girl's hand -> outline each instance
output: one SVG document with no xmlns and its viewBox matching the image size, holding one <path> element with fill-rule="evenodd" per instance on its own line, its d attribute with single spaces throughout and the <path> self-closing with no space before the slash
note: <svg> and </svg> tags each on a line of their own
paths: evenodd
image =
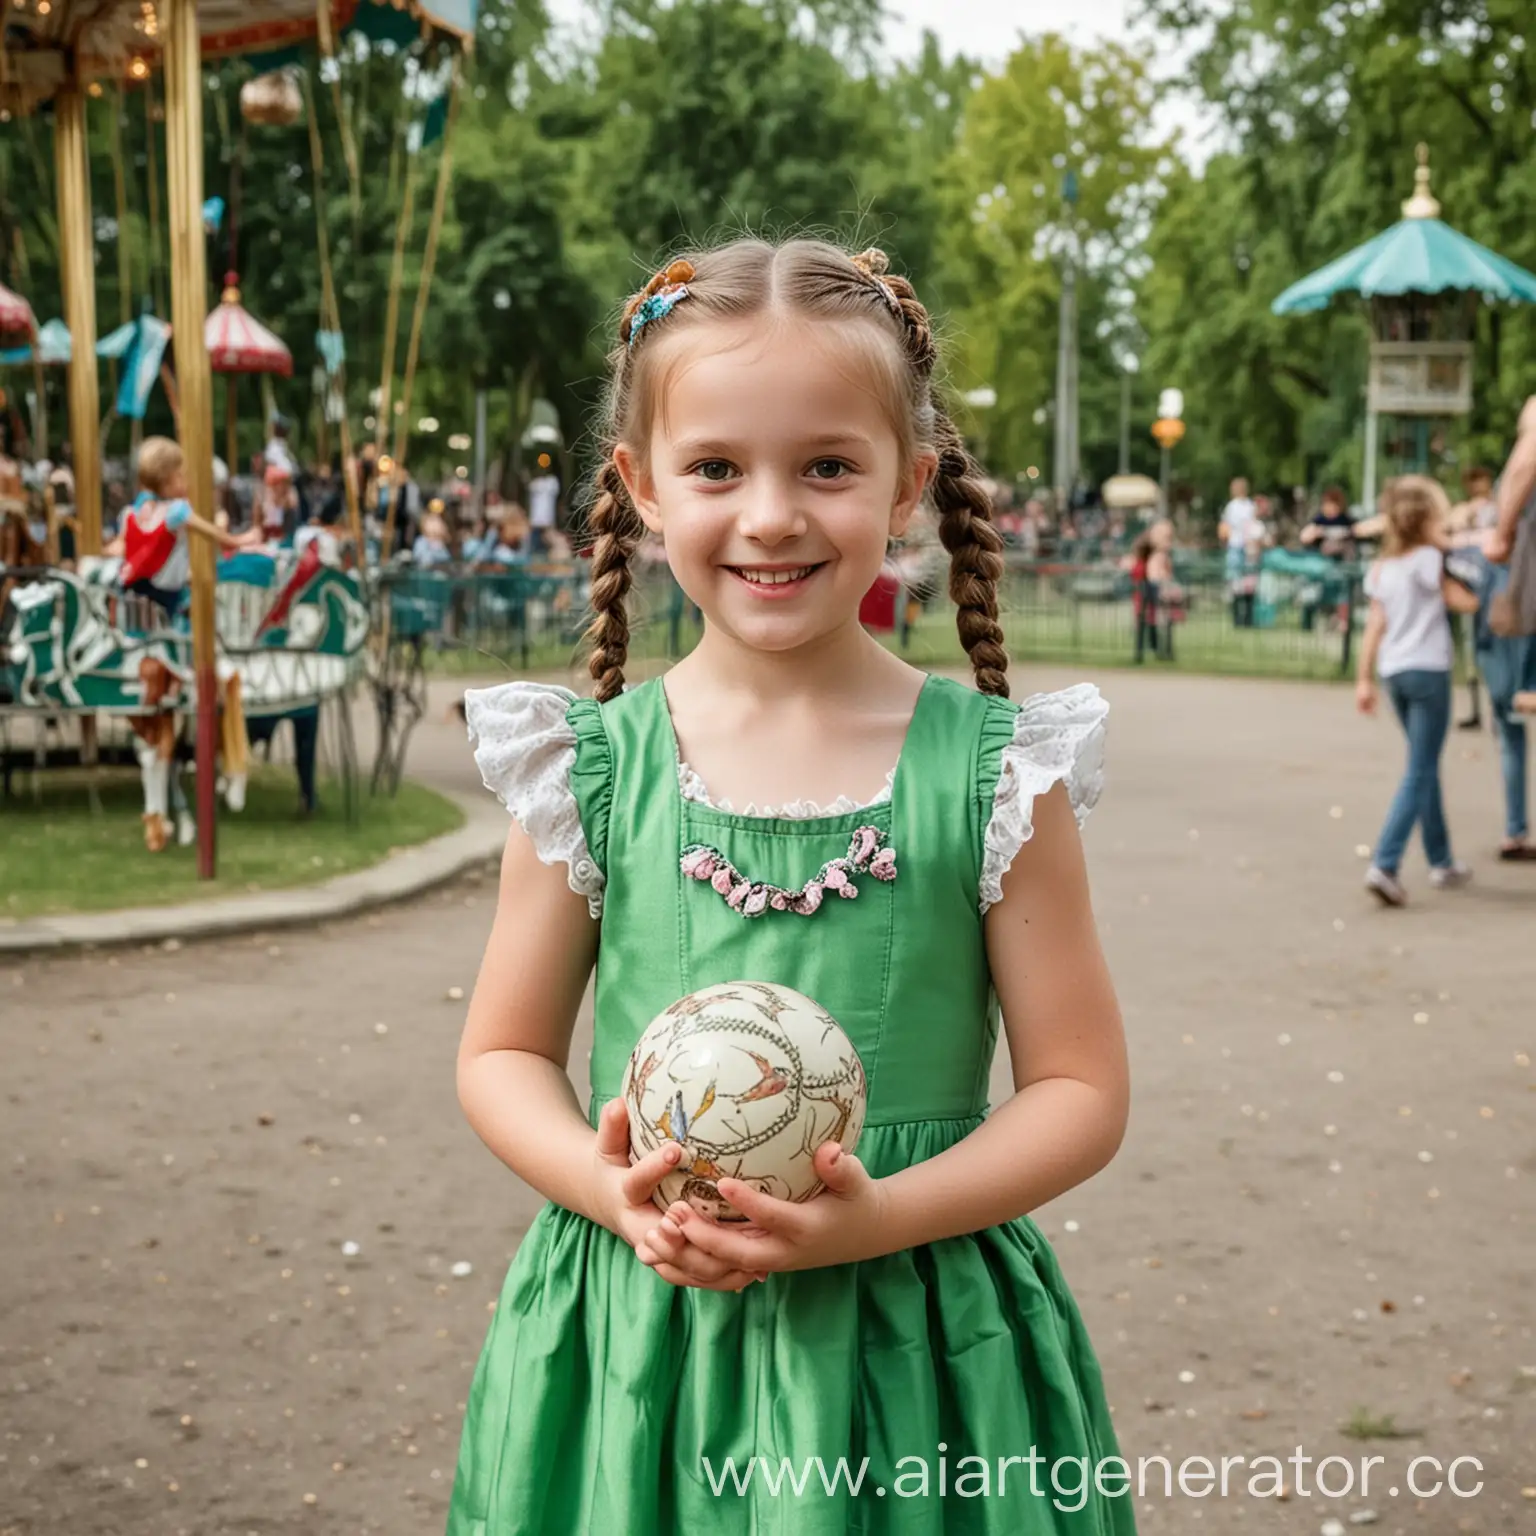
<svg viewBox="0 0 1536 1536">
<path fill-rule="evenodd" d="M 1377 691 L 1374 683 L 1368 680 L 1362 680 L 1357 683 L 1356 696 L 1357 709 L 1361 714 L 1369 716 L 1375 713 L 1377 706 Z"/>
<path fill-rule="evenodd" d="M 669 1262 L 680 1263 L 692 1248 L 737 1271 L 784 1272 L 858 1261 L 890 1251 L 881 1236 L 888 1224 L 888 1198 L 882 1182 L 872 1178 L 857 1157 L 831 1142 L 818 1149 L 813 1164 L 827 1188 L 806 1203 L 778 1200 L 735 1178 L 716 1181 L 721 1195 L 751 1222 L 747 1227 L 717 1223 L 678 1201 L 669 1208 L 659 1236 L 651 1240 Z"/>
<path fill-rule="evenodd" d="M 742 1270 L 695 1249 L 674 1257 L 666 1254 L 652 1241 L 664 1224 L 664 1217 L 651 1198 L 662 1179 L 677 1168 L 683 1149 L 676 1141 L 666 1143 L 632 1165 L 627 1109 L 621 1098 L 608 1101 L 600 1116 L 594 1156 L 592 1204 L 602 1223 L 633 1247 L 639 1260 L 673 1285 L 738 1292 L 761 1276 L 756 1270 Z"/>
</svg>

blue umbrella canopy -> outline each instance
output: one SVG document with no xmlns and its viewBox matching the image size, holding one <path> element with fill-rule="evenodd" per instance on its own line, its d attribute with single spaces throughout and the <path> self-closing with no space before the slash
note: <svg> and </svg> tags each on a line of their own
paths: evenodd
<svg viewBox="0 0 1536 1536">
<path fill-rule="evenodd" d="M 1536 303 L 1536 275 L 1483 246 L 1441 221 L 1439 204 L 1430 194 L 1426 150 L 1420 146 L 1415 195 L 1403 205 L 1405 217 L 1386 231 L 1291 286 L 1274 301 L 1271 309 L 1278 314 L 1304 313 L 1324 309 L 1338 292 L 1357 292 L 1366 298 L 1453 291 L 1479 292 L 1494 301 Z"/>
</svg>

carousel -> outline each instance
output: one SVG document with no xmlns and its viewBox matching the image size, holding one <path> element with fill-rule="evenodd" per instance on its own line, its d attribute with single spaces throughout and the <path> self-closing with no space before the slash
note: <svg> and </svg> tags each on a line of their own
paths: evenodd
<svg viewBox="0 0 1536 1536">
<path fill-rule="evenodd" d="M 354 198 L 358 172 L 336 82 L 337 46 L 350 34 L 400 45 L 431 38 L 453 51 L 467 47 L 474 25 L 473 0 L 251 0 L 8 0 L 0 65 L 0 120 L 36 112 L 51 117 L 63 318 L 56 328 L 66 347 L 75 562 L 66 569 L 51 538 L 42 559 L 5 560 L 0 572 L 0 748 L 13 721 L 27 718 L 40 733 L 74 722 L 81 762 L 93 761 L 99 720 L 125 717 L 133 727 L 148 798 L 166 795 L 168 745 L 183 719 L 196 720 L 198 873 L 213 877 L 220 757 L 228 805 L 239 805 L 245 720 L 332 707 L 349 789 L 355 776 L 348 694 L 366 664 L 371 620 L 364 572 L 321 561 L 314 551 L 240 552 L 216 562 L 213 542 L 192 537 L 189 614 L 177 619 L 123 591 L 103 537 L 99 355 L 112 357 L 123 376 L 119 400 L 144 397 L 157 377 L 166 384 L 186 465 L 187 498 L 199 519 L 216 524 L 212 372 L 225 375 L 227 441 L 232 463 L 238 377 L 294 370 L 290 349 L 242 306 L 233 272 L 210 308 L 203 154 L 203 61 L 249 54 L 283 61 L 284 69 L 247 82 L 240 104 L 248 122 L 285 126 L 297 120 L 293 97 L 307 109 L 323 282 L 317 339 L 343 452 L 349 458 L 340 322 L 319 195 L 324 169 L 314 88 L 293 61 L 317 53 L 331 87 Z M 158 73 L 161 83 L 171 304 L 169 326 L 147 312 L 97 343 L 91 187 L 87 164 L 87 100 L 108 87 L 150 89 Z M 40 380 L 45 339 L 26 297 L 0 288 L 0 345 L 26 345 Z M 408 400 L 431 260 L 413 324 L 404 393 Z M 445 146 L 427 250 L 434 252 L 449 161 Z M 347 506 L 356 550 L 363 546 L 354 478 L 346 476 Z M 0 470 L 0 509 L 24 495 Z M 455 63 L 448 118 L 457 102 L 459 73 Z"/>
</svg>

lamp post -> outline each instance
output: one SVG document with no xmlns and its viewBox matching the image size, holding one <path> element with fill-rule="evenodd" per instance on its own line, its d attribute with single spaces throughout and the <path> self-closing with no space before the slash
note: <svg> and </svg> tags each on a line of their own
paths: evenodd
<svg viewBox="0 0 1536 1536">
<path fill-rule="evenodd" d="M 1077 242 L 1074 213 L 1079 194 L 1076 172 L 1068 168 L 1062 178 L 1062 195 L 1067 232 L 1062 249 L 1062 285 L 1060 298 L 1056 395 L 1054 480 L 1059 512 L 1066 509 L 1075 488 L 1079 470 L 1078 341 L 1078 313 L 1076 288 Z"/>
<path fill-rule="evenodd" d="M 1182 418 L 1183 398 L 1181 390 L 1169 388 L 1162 391 L 1159 397 L 1158 419 L 1152 424 L 1151 432 L 1161 449 L 1160 483 L 1162 515 L 1167 516 L 1170 510 L 1169 494 L 1171 475 L 1171 452 L 1186 432 Z"/>
<path fill-rule="evenodd" d="M 1118 472 L 1123 475 L 1130 473 L 1130 427 L 1132 378 L 1139 368 L 1139 361 L 1134 353 L 1127 351 L 1121 358 L 1121 402 L 1119 464 Z"/>
<path fill-rule="evenodd" d="M 978 418 L 981 425 L 980 438 L 980 451 L 976 456 L 983 466 L 987 465 L 990 445 L 988 429 L 989 418 L 986 414 L 996 405 L 997 397 L 995 389 L 990 386 L 982 386 L 966 392 L 963 397 L 965 404 L 980 414 Z"/>
</svg>

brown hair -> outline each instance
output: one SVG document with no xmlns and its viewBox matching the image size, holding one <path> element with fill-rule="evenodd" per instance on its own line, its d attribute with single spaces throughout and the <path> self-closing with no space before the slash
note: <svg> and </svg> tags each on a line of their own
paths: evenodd
<svg viewBox="0 0 1536 1536">
<path fill-rule="evenodd" d="M 936 392 L 933 375 L 937 352 L 929 317 L 906 278 L 889 274 L 886 255 L 875 248 L 854 256 L 827 242 L 799 238 L 777 244 L 742 238 L 711 251 L 690 252 L 661 270 L 625 305 L 613 354 L 603 445 L 607 455 L 598 474 L 587 526 L 592 552 L 592 622 L 587 631 L 596 698 L 606 702 L 622 691 L 629 638 L 626 600 L 632 585 L 631 561 L 645 530 L 616 466 L 612 451 L 622 441 L 643 457 L 674 346 L 664 340 L 710 320 L 739 319 L 768 311 L 813 316 L 858 348 L 885 400 L 907 465 L 925 448 L 938 453 L 938 468 L 928 493 L 938 513 L 938 535 L 950 555 L 950 593 L 958 608 L 957 626 L 980 692 L 1007 697 L 1007 656 L 998 617 L 997 587 L 1003 573 L 1002 538 L 990 521 L 991 508 L 975 465 Z M 685 282 L 688 296 L 665 314 L 646 319 L 631 348 L 632 329 L 641 305 L 662 289 Z"/>
<path fill-rule="evenodd" d="M 1405 475 L 1388 480 L 1381 493 L 1380 506 L 1385 522 L 1383 553 L 1388 556 L 1397 556 L 1432 542 L 1437 524 L 1450 509 L 1446 493 L 1437 481 L 1425 475 Z"/>
<path fill-rule="evenodd" d="M 163 496 L 171 478 L 184 467 L 185 460 L 182 449 L 173 439 L 162 436 L 152 436 L 143 440 L 140 446 L 137 463 L 137 476 L 140 485 L 157 496 Z"/>
</svg>

